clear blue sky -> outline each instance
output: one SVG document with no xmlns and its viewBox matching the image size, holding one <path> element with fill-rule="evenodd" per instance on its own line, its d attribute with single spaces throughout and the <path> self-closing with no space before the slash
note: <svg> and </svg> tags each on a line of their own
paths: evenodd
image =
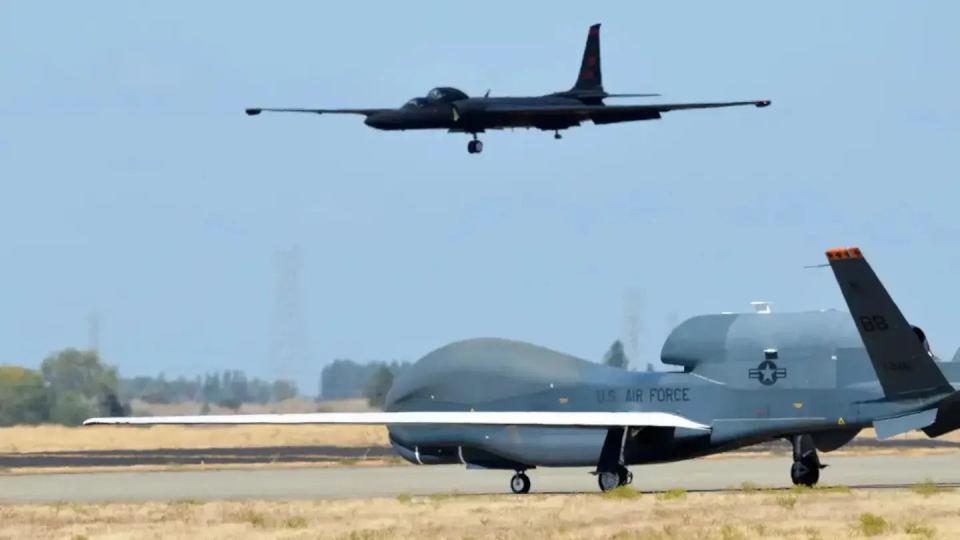
<svg viewBox="0 0 960 540">
<path fill-rule="evenodd" d="M 303 251 L 303 301 L 314 362 L 302 375 L 312 380 L 332 357 L 414 360 L 445 342 L 475 336 L 501 336 L 531 341 L 587 358 L 598 358 L 620 331 L 624 290 L 642 290 L 643 360 L 656 359 L 671 322 L 699 313 L 747 310 L 749 300 L 771 299 L 779 312 L 843 306 L 830 271 L 801 269 L 822 260 L 825 247 L 860 245 L 911 320 L 924 326 L 936 350 L 949 357 L 960 343 L 958 315 L 960 94 L 960 4 L 953 2 L 617 2 L 616 7 L 487 1 L 478 4 L 350 2 L 52 2 L 20 0 L 0 3 L 0 285 L 0 362 L 36 365 L 50 350 L 87 344 L 87 313 L 100 313 L 103 356 L 126 373 L 194 374 L 234 365 L 266 377 L 301 369 L 270 364 L 276 250 L 298 243 Z M 565 89 L 573 83 L 588 24 L 601 21 L 605 83 L 609 91 L 661 91 L 664 101 L 770 98 L 772 108 L 669 113 L 662 121 L 570 129 L 562 141 L 534 131 L 489 132 L 481 157 L 465 153 L 466 137 L 439 132 L 387 133 L 370 130 L 357 117 L 243 116 L 246 106 L 394 106 L 437 85 L 455 85 L 472 94 L 533 94 Z"/>
</svg>

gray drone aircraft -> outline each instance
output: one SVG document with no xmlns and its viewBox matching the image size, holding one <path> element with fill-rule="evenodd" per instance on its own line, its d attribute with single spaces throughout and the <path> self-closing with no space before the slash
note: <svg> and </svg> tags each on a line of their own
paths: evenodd
<svg viewBox="0 0 960 540">
<path fill-rule="evenodd" d="M 590 27 L 579 74 L 575 84 L 571 89 L 542 96 L 526 97 L 489 97 L 489 90 L 484 97 L 470 97 L 462 91 L 451 87 L 436 87 L 425 96 L 412 99 L 399 108 L 306 109 L 302 108 L 247 108 L 246 115 L 258 115 L 265 111 L 325 114 L 355 114 L 365 116 L 365 125 L 382 130 L 445 129 L 451 132 L 471 134 L 473 138 L 468 144 L 468 153 L 481 153 L 483 145 L 476 135 L 490 129 L 521 128 L 534 128 L 554 132 L 556 140 L 561 138 L 559 131 L 576 126 L 588 120 L 598 125 L 632 121 L 660 119 L 662 113 L 675 110 L 715 108 L 750 105 L 763 108 L 771 104 L 769 100 L 727 102 L 608 106 L 602 101 L 607 98 L 636 97 L 652 97 L 660 94 L 610 94 L 603 89 L 600 60 L 599 24 Z"/>
<path fill-rule="evenodd" d="M 525 471 L 540 466 L 593 466 L 602 491 L 632 482 L 632 474 L 626 466 L 689 459 L 783 438 L 793 443 L 792 481 L 808 486 L 817 483 L 822 466 L 817 451 L 828 452 L 847 444 L 862 428 L 873 427 L 881 438 L 920 429 L 933 438 L 960 427 L 960 393 L 956 389 L 960 365 L 940 362 L 931 352 L 922 329 L 910 325 L 857 248 L 829 250 L 826 254 L 851 313 L 828 311 L 775 314 L 724 314 L 693 317 L 675 328 L 662 347 L 662 362 L 684 368 L 676 372 L 633 372 L 593 363 L 529 344 L 496 339 L 479 339 L 454 343 L 428 354 L 400 376 L 388 393 L 385 412 L 93 418 L 84 424 L 386 424 L 396 451 L 410 462 L 423 465 L 460 463 L 469 467 L 514 470 L 510 488 L 517 493 L 528 493 L 531 483 Z"/>
</svg>

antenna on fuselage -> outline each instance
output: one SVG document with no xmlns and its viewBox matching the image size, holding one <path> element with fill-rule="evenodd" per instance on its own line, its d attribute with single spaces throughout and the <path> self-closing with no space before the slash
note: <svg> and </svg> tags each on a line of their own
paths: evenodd
<svg viewBox="0 0 960 540">
<path fill-rule="evenodd" d="M 772 302 L 766 301 L 754 301 L 749 303 L 754 309 L 757 314 L 762 314 L 767 315 L 772 313 Z"/>
</svg>

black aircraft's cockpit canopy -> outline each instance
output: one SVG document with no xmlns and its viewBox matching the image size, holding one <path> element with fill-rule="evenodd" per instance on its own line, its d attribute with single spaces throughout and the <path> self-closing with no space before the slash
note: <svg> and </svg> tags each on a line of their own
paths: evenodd
<svg viewBox="0 0 960 540">
<path fill-rule="evenodd" d="M 404 104 L 403 108 L 422 108 L 439 103 L 451 103 L 456 101 L 468 99 L 469 95 L 458 89 L 450 87 L 437 87 L 430 90 L 425 97 L 419 97 L 411 99 Z"/>
<path fill-rule="evenodd" d="M 431 103 L 425 98 L 419 97 L 411 99 L 404 104 L 402 108 L 423 108 Z"/>
<path fill-rule="evenodd" d="M 447 103 L 460 100 L 468 99 L 469 96 L 460 90 L 450 87 L 438 87 L 430 90 L 425 98 L 432 102 L 442 102 Z"/>
</svg>

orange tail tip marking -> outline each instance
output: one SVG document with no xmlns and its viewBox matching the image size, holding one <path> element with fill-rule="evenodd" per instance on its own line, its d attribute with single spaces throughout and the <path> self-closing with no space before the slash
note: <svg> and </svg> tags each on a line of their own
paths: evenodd
<svg viewBox="0 0 960 540">
<path fill-rule="evenodd" d="M 862 259 L 863 257 L 861 250 L 855 246 L 850 248 L 835 248 L 827 250 L 826 253 L 828 260 L 855 259 Z"/>
<path fill-rule="evenodd" d="M 829 260 L 834 260 L 845 259 L 849 257 L 848 249 L 842 248 L 834 248 L 826 251 L 826 255 Z"/>
</svg>

